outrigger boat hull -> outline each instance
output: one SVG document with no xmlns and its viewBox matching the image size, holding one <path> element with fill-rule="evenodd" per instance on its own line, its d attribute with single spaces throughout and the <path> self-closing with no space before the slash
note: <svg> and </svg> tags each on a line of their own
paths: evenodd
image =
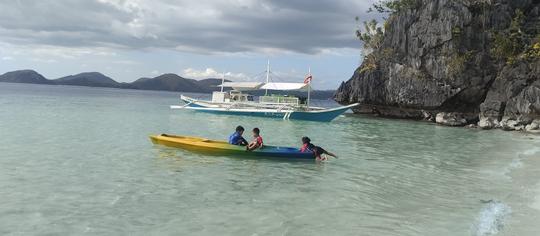
<svg viewBox="0 0 540 236">
<path fill-rule="evenodd" d="M 292 119 L 293 120 L 303 120 L 323 122 L 330 122 L 348 110 L 359 105 L 358 103 L 329 109 L 319 108 L 304 111 L 302 110 L 282 109 L 276 108 L 263 108 L 251 107 L 237 108 L 221 107 L 218 105 L 213 105 L 209 103 L 196 100 L 188 97 L 182 96 L 182 100 L 187 104 L 183 106 L 171 106 L 171 109 L 185 109 L 208 113 L 232 115 L 249 116 L 263 117 L 280 118 L 286 120 Z"/>
<path fill-rule="evenodd" d="M 259 109 L 238 109 L 216 108 L 212 108 L 197 106 L 190 106 L 186 107 L 178 106 L 171 106 L 172 109 L 185 109 L 208 113 L 219 114 L 233 115 L 262 117 L 281 118 L 285 120 L 303 120 L 323 122 L 329 122 L 331 121 L 351 108 L 358 105 L 354 104 L 353 105 L 331 109 L 319 111 L 294 111 L 288 110 L 266 109 L 261 110 Z"/>
<path fill-rule="evenodd" d="M 232 145 L 224 141 L 212 140 L 198 137 L 169 135 L 167 134 L 163 134 L 159 135 L 154 135 L 150 136 L 152 143 L 191 151 L 216 155 L 243 156 L 279 158 L 284 159 L 298 160 L 301 159 L 316 159 L 312 152 L 301 152 L 299 149 L 290 147 L 266 146 L 266 144 L 263 148 L 252 151 L 246 151 L 245 147 L 242 146 Z"/>
</svg>

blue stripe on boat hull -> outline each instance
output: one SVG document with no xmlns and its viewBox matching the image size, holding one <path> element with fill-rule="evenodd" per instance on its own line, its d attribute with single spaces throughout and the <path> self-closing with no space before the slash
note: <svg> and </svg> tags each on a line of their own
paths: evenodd
<svg viewBox="0 0 540 236">
<path fill-rule="evenodd" d="M 246 116 L 265 117 L 278 118 L 282 118 L 286 114 L 282 113 L 260 112 L 252 112 L 234 111 L 230 111 L 210 110 L 196 110 L 194 111 L 209 113 L 216 114 L 235 115 Z"/>
<path fill-rule="evenodd" d="M 350 108 L 345 108 L 347 109 L 341 109 L 329 111 L 321 112 L 295 112 L 291 113 L 289 119 L 302 120 L 316 121 L 323 122 L 329 122 L 331 121 L 349 109 Z"/>
<path fill-rule="evenodd" d="M 291 113 L 289 119 L 300 120 L 316 121 L 321 122 L 329 122 L 345 112 L 348 108 L 346 109 L 341 109 L 324 112 L 307 112 L 297 111 Z M 209 113 L 216 114 L 234 115 L 247 116 L 262 117 L 279 118 L 283 118 L 286 114 L 283 112 L 255 112 L 233 111 L 211 110 L 194 110 L 196 111 Z"/>
</svg>

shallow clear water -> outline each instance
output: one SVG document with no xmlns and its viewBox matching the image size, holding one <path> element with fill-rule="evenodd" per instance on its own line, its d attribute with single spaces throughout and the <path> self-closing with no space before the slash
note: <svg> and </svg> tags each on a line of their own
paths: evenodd
<svg viewBox="0 0 540 236">
<path fill-rule="evenodd" d="M 69 234 L 202 235 L 538 235 L 540 218 L 540 137 L 499 131 L 482 131 L 438 126 L 426 123 L 347 115 L 329 123 L 323 123 L 215 115 L 185 111 L 171 111 L 167 106 L 178 102 L 178 93 L 0 83 L 0 234 L 22 235 L 35 234 L 65 235 Z M 168 133 L 201 136 L 224 140 L 238 123 L 248 128 L 260 127 L 266 144 L 298 146 L 300 136 L 309 135 L 314 142 L 339 155 L 339 159 L 321 163 L 311 162 L 292 162 L 208 156 L 152 145 L 148 138 L 149 134 Z"/>
</svg>

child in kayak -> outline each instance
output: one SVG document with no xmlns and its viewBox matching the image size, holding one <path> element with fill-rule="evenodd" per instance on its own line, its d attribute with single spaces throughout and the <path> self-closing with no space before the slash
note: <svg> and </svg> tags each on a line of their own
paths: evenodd
<svg viewBox="0 0 540 236">
<path fill-rule="evenodd" d="M 327 151 L 321 147 L 313 145 L 311 142 L 310 138 L 306 137 L 302 137 L 302 141 L 303 145 L 300 150 L 302 152 L 313 152 L 316 158 L 316 160 L 326 160 L 328 159 L 324 156 L 321 155 L 325 154 L 331 156 L 335 158 L 339 158 L 334 154 L 332 153 Z"/>
<path fill-rule="evenodd" d="M 260 132 L 259 128 L 255 128 L 251 131 L 253 131 L 253 136 L 254 138 L 252 142 L 247 146 L 247 150 L 250 151 L 254 150 L 258 148 L 262 148 L 263 144 L 263 140 L 261 136 L 260 137 Z"/>
<path fill-rule="evenodd" d="M 237 126 L 236 129 L 235 133 L 229 136 L 229 143 L 235 145 L 245 146 L 249 144 L 248 143 L 242 136 L 244 129 L 242 126 Z"/>
</svg>

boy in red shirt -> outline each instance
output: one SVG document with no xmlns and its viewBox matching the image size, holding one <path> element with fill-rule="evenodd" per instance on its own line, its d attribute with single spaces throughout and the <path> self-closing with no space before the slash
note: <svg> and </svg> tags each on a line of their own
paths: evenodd
<svg viewBox="0 0 540 236">
<path fill-rule="evenodd" d="M 261 136 L 260 137 L 260 132 L 259 128 L 255 128 L 251 131 L 253 131 L 253 136 L 254 138 L 252 142 L 247 146 L 247 150 L 250 151 L 254 150 L 258 148 L 262 148 L 263 146 L 263 140 Z"/>
</svg>

